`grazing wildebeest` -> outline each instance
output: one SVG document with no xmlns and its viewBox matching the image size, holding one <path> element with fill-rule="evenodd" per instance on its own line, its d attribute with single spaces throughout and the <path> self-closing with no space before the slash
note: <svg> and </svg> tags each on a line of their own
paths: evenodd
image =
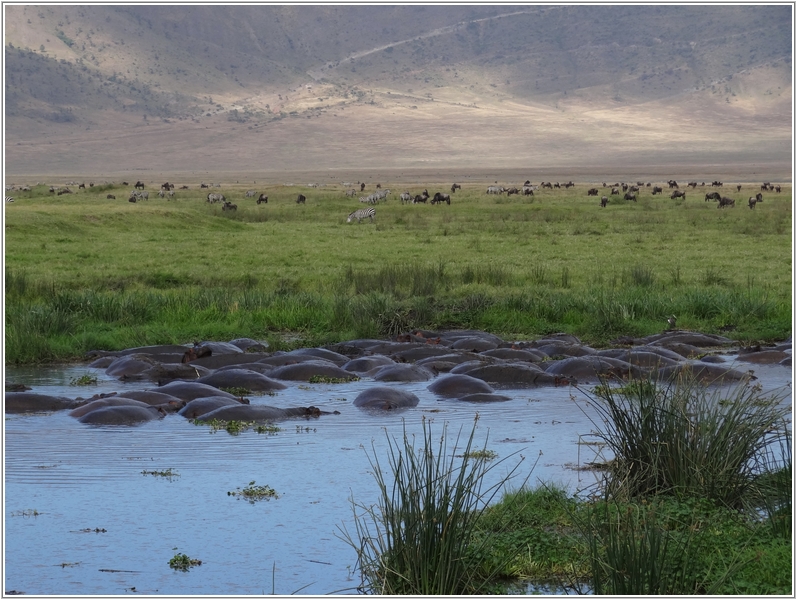
<svg viewBox="0 0 797 600">
<path fill-rule="evenodd" d="M 601 199 L 601 207 L 606 207 L 608 202 L 608 197 L 606 196 L 602 196 Z"/>
<path fill-rule="evenodd" d="M 623 182 L 621 186 L 623 192 L 627 192 L 628 190 L 628 186 L 627 184 Z"/>
<path fill-rule="evenodd" d="M 144 189 L 145 186 L 143 182 L 139 181 L 138 180 L 134 186 L 137 189 Z"/>
<path fill-rule="evenodd" d="M 694 189 L 697 187 L 698 183 L 696 182 L 690 182 L 686 185 L 689 187 L 691 187 Z"/>
<path fill-rule="evenodd" d="M 431 201 L 432 204 L 439 204 L 437 203 L 445 202 L 450 205 L 451 201 L 450 200 L 450 194 L 443 194 L 437 191 Z"/>
<path fill-rule="evenodd" d="M 572 187 L 574 187 L 575 184 L 571 181 L 567 182 L 569 183 L 564 184 L 566 189 Z M 605 188 L 605 185 L 604 186 Z"/>
<path fill-rule="evenodd" d="M 203 182 L 200 184 L 200 188 L 202 189 L 205 188 L 209 188 L 209 186 Z"/>
<path fill-rule="evenodd" d="M 755 196 L 749 198 L 748 203 L 750 209 L 756 208 L 755 207 L 756 203 L 761 202 L 763 202 L 763 197 L 761 193 L 759 193 Z"/>
<path fill-rule="evenodd" d="M 705 201 L 714 200 L 720 200 L 720 195 L 719 193 L 715 191 L 716 192 L 711 192 L 706 194 L 705 197 Z"/>
<path fill-rule="evenodd" d="M 179 189 L 183 190 L 187 190 L 190 188 L 186 185 L 184 185 L 179 188 Z"/>
<path fill-rule="evenodd" d="M 723 208 L 727 206 L 735 206 L 735 200 L 727 197 L 721 197 L 718 204 L 718 208 Z"/>
<path fill-rule="evenodd" d="M 637 186 L 644 186 L 644 182 L 639 181 L 635 184 L 637 184 Z"/>
<path fill-rule="evenodd" d="M 636 194 L 631 192 L 627 192 L 624 196 L 624 200 L 633 200 L 635 203 L 637 200 Z"/>
<path fill-rule="evenodd" d="M 553 186 L 551 182 L 541 182 L 541 187 L 546 188 L 553 189 Z"/>
<path fill-rule="evenodd" d="M 620 194 L 619 189 L 618 187 L 612 187 L 610 194 L 611 195 L 618 195 Z"/>
<path fill-rule="evenodd" d="M 57 195 L 69 194 L 73 193 L 69 188 L 65 188 L 60 190 L 57 192 Z"/>
<path fill-rule="evenodd" d="M 561 189 L 559 182 L 556 182 L 553 186 L 554 188 Z"/>
<path fill-rule="evenodd" d="M 524 186 L 522 189 L 522 194 L 527 196 L 529 195 L 533 196 L 534 195 L 532 186 Z"/>
<path fill-rule="evenodd" d="M 300 204 L 304 204 L 306 201 L 306 197 L 302 194 L 298 194 L 296 201 L 297 204 L 302 203 Z"/>
<path fill-rule="evenodd" d="M 416 195 L 413 200 L 413 203 L 426 203 L 429 197 L 428 193 L 425 189 L 423 193 L 423 194 Z"/>
<path fill-rule="evenodd" d="M 596 188 L 590 188 L 587 193 L 589 197 L 590 196 L 597 196 L 598 194 L 598 189 Z"/>
<path fill-rule="evenodd" d="M 781 191 L 781 187 L 780 185 L 776 185 L 775 188 L 775 192 L 780 193 Z"/>
<path fill-rule="evenodd" d="M 676 181 L 674 180 L 668 180 L 668 184 L 669 188 L 677 188 L 679 187 Z"/>
<path fill-rule="evenodd" d="M 361 183 L 360 185 L 360 189 L 361 193 L 363 191 L 365 187 L 365 183 Z"/>
<path fill-rule="evenodd" d="M 170 182 L 166 182 L 161 185 L 161 189 L 168 191 L 174 188 L 174 184 L 168 183 Z"/>
<path fill-rule="evenodd" d="M 513 188 L 508 188 L 506 191 L 507 195 L 518 194 L 520 193 L 519 189 L 515 187 L 511 187 Z"/>
<path fill-rule="evenodd" d="M 629 191 L 632 192 L 639 192 L 639 187 L 635 185 L 631 185 L 633 186 L 629 186 Z"/>
<path fill-rule="evenodd" d="M 115 195 L 109 194 L 108 194 L 106 198 L 107 199 L 116 199 Z"/>
<path fill-rule="evenodd" d="M 257 204 L 266 203 L 268 202 L 268 196 L 264 194 L 261 193 L 257 201 Z"/>
<path fill-rule="evenodd" d="M 379 183 L 376 184 L 376 189 L 381 189 L 381 184 Z"/>
<path fill-rule="evenodd" d="M 523 185 L 526 186 L 530 186 L 531 184 L 530 180 L 526 180 Z"/>
<path fill-rule="evenodd" d="M 237 210 L 237 205 L 232 203 L 228 201 L 225 201 L 222 207 L 222 210 Z"/>
<path fill-rule="evenodd" d="M 686 199 L 686 192 L 676 190 L 674 191 L 673 191 L 670 197 L 672 199 L 678 198 L 682 198 Z"/>
<path fill-rule="evenodd" d="M 661 194 L 663 193 L 663 189 L 662 188 L 658 186 L 654 186 L 652 189 L 652 195 Z"/>
<path fill-rule="evenodd" d="M 456 183 L 453 183 L 451 187 L 451 193 L 455 193 L 456 189 L 461 189 L 461 185 Z"/>
<path fill-rule="evenodd" d="M 737 192 L 740 192 L 742 186 L 743 185 L 739 184 L 735 187 L 737 187 Z"/>
<path fill-rule="evenodd" d="M 125 186 L 129 185 L 129 183 L 125 181 L 124 182 L 123 180 L 122 185 Z"/>
</svg>

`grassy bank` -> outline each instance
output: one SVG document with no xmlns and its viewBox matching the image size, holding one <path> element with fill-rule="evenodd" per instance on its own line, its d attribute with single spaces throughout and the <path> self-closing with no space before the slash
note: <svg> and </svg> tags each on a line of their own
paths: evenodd
<svg viewBox="0 0 797 600">
<path fill-rule="evenodd" d="M 205 190 L 176 191 L 176 200 L 161 200 L 151 188 L 149 201 L 127 203 L 127 188 L 109 184 L 58 197 L 41 185 L 20 194 L 6 208 L 6 357 L 11 363 L 74 358 L 90 349 L 247 336 L 283 345 L 286 333 L 308 345 L 355 337 L 380 337 L 413 328 L 475 327 L 520 339 L 563 330 L 599 345 L 619 335 L 645 335 L 663 330 L 666 316 L 676 314 L 679 327 L 719 333 L 745 341 L 783 339 L 791 329 L 791 188 L 769 195 L 753 211 L 740 204 L 754 189 L 726 195 L 738 197 L 736 208 L 717 210 L 715 202 L 703 202 L 702 192 L 688 193 L 688 200 L 672 200 L 643 191 L 638 203 L 613 198 L 604 210 L 582 185 L 570 190 L 539 191 L 531 198 L 486 195 L 486 186 L 466 187 L 453 195 L 451 205 L 402 205 L 394 188 L 387 202 L 376 206 L 376 223 L 346 224 L 346 215 L 363 204 L 344 195 L 342 187 L 275 186 L 256 190 L 270 196 L 266 205 L 244 197 L 246 186 L 225 186 L 221 191 L 239 207 L 235 212 L 204 202 Z M 294 202 L 299 192 L 307 196 L 306 206 Z"/>
</svg>

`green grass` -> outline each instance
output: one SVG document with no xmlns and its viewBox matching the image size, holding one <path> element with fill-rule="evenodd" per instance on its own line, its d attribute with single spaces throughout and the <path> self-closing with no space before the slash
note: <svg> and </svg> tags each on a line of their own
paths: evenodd
<svg viewBox="0 0 797 600">
<path fill-rule="evenodd" d="M 580 189 L 546 191 L 533 203 L 485 195 L 483 186 L 464 186 L 449 206 L 403 205 L 398 202 L 400 186 L 382 185 L 394 189 L 387 202 L 376 206 L 376 223 L 346 224 L 346 214 L 361 206 L 334 186 L 312 189 L 296 186 L 262 187 L 270 203 L 261 205 L 242 197 L 248 186 L 224 187 L 222 192 L 240 207 L 233 213 L 207 203 L 199 190 L 177 191 L 177 200 L 152 199 L 135 203 L 104 198 L 112 190 L 121 199 L 126 190 L 111 187 L 55 197 L 43 185 L 6 209 L 6 356 L 10 363 L 75 358 L 92 348 L 119 349 L 130 345 L 181 342 L 197 338 L 230 339 L 243 336 L 278 340 L 282 332 L 292 332 L 309 344 L 351 337 L 386 336 L 409 328 L 472 327 L 523 338 L 563 330 L 599 345 L 619 335 L 643 335 L 663 331 L 667 315 L 677 315 L 679 328 L 723 333 L 744 341 L 783 339 L 791 328 L 791 190 L 769 197 L 761 210 L 717 210 L 713 203 L 687 201 L 680 204 L 643 194 L 638 202 L 601 208 Z M 294 203 L 299 191 L 308 197 L 305 207 Z"/>
</svg>

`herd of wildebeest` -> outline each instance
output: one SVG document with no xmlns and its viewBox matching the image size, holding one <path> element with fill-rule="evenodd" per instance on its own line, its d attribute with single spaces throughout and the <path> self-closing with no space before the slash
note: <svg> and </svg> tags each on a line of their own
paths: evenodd
<svg viewBox="0 0 797 600">
<path fill-rule="evenodd" d="M 634 185 L 624 182 L 602 183 L 603 190 L 610 190 L 608 195 L 601 195 L 600 206 L 606 208 L 612 196 L 622 196 L 623 201 L 636 201 L 643 189 L 650 189 L 652 195 L 663 195 L 665 188 L 650 182 L 637 181 Z M 575 187 L 572 181 L 566 183 L 543 181 L 536 185 L 527 180 L 520 186 L 489 185 L 485 194 L 534 196 L 541 191 Z M 437 192 L 430 194 L 427 189 L 414 195 L 407 189 L 399 195 L 400 203 L 423 204 L 451 204 L 451 197 L 462 185 L 453 182 L 449 193 Z M 683 191 L 677 181 L 671 179 L 666 182 L 671 199 L 686 199 L 689 189 L 696 191 L 697 187 L 706 188 L 706 182 L 689 181 Z M 757 194 L 748 197 L 747 206 L 753 210 L 758 202 L 763 202 L 763 191 L 781 193 L 781 185 L 764 182 L 757 187 Z M 378 182 L 372 194 L 359 196 L 360 203 L 374 205 L 387 200 L 391 190 L 383 188 Z M 736 200 L 715 190 L 705 193 L 704 201 L 717 201 L 717 208 L 734 207 Z M 222 210 L 237 210 L 238 206 L 220 192 L 208 191 L 206 198 L 208 203 L 222 203 Z M 133 203 L 150 199 L 144 183 L 138 180 L 129 192 L 128 201 Z M 342 182 L 346 197 L 354 197 L 365 192 L 366 184 L 362 182 L 352 183 Z M 59 195 L 73 193 L 69 186 L 86 189 L 86 183 L 71 182 L 63 186 L 50 185 L 48 192 Z M 360 223 L 365 217 L 373 221 L 375 214 L 374 208 L 366 208 L 349 213 L 347 221 L 351 222 L 355 219 Z M 157 195 L 168 200 L 176 199 L 175 184 L 164 181 L 160 186 Z M 255 198 L 258 205 L 268 203 L 268 195 L 249 188 L 243 194 L 244 199 Z M 32 187 L 8 184 L 5 192 L 16 190 L 29 193 Z M 200 182 L 199 189 L 221 188 L 221 184 Z M 587 191 L 587 196 L 599 196 L 601 188 L 591 186 Z M 296 204 L 305 204 L 308 198 L 302 193 L 298 193 Z M 723 181 L 712 181 L 709 186 L 713 188 L 723 188 Z M 737 194 L 741 192 L 743 184 L 735 184 Z M 106 199 L 116 200 L 115 194 L 107 194 Z M 178 190 L 189 190 L 189 185 L 182 185 Z M 14 202 L 14 197 L 6 196 L 6 202 Z M 319 184 L 311 183 L 307 187 L 318 188 Z M 129 182 L 123 181 L 121 186 L 129 186 Z M 88 188 L 94 187 L 94 182 L 89 182 Z"/>
</svg>

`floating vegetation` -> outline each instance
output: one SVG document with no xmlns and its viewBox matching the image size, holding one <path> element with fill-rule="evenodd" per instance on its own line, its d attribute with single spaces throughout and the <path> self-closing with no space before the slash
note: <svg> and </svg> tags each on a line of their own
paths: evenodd
<svg viewBox="0 0 797 600">
<path fill-rule="evenodd" d="M 158 477 L 162 477 L 170 479 L 181 476 L 180 474 L 171 468 L 161 471 L 152 471 L 142 470 L 142 475 L 150 475 Z"/>
<path fill-rule="evenodd" d="M 361 379 L 356 376 L 341 378 L 330 377 L 318 375 L 313 375 L 315 376 L 310 377 L 308 381 L 310 383 L 322 383 L 333 384 L 346 383 L 354 381 L 358 381 Z"/>
<path fill-rule="evenodd" d="M 265 434 L 272 435 L 277 433 L 282 430 L 276 425 L 269 423 L 261 424 L 254 421 L 246 421 L 234 420 L 228 421 L 216 419 L 212 419 L 208 421 L 202 421 L 194 420 L 194 425 L 208 425 L 211 429 L 211 433 L 221 430 L 225 430 L 232 435 L 236 435 L 249 429 L 253 429 L 259 434 Z"/>
<path fill-rule="evenodd" d="M 10 516 L 36 517 L 42 514 L 35 509 L 27 509 L 19 511 L 12 511 Z"/>
<path fill-rule="evenodd" d="M 191 558 L 184 553 L 182 554 L 175 554 L 169 561 L 169 566 L 173 569 L 183 571 L 187 571 L 191 568 L 202 564 L 201 560 Z"/>
<path fill-rule="evenodd" d="M 312 432 L 314 433 L 318 430 L 315 428 L 296 426 L 296 427 L 296 433 L 303 433 L 301 432 L 307 433 Z"/>
<path fill-rule="evenodd" d="M 487 461 L 492 460 L 498 457 L 498 454 L 492 450 L 483 449 L 481 450 L 476 450 L 468 452 L 462 455 L 456 455 L 459 457 L 473 459 L 478 459 Z"/>
<path fill-rule="evenodd" d="M 85 374 L 81 376 L 76 378 L 70 378 L 70 386 L 80 386 L 95 385 L 98 381 L 97 377 L 89 374 Z"/>
<path fill-rule="evenodd" d="M 253 504 L 259 500 L 275 498 L 279 497 L 274 489 L 267 485 L 256 486 L 254 479 L 244 488 L 237 488 L 236 491 L 228 491 L 226 495 L 231 496 L 241 497 Z"/>
<path fill-rule="evenodd" d="M 86 528 L 79 530 L 79 532 L 84 533 L 92 533 L 90 532 L 99 533 L 106 533 L 107 531 L 106 529 L 102 528 L 95 528 L 93 529 L 89 528 Z"/>
<path fill-rule="evenodd" d="M 244 397 L 252 394 L 252 391 L 247 388 L 243 387 L 220 387 L 219 389 L 223 391 L 231 394 L 237 397 Z"/>
</svg>

